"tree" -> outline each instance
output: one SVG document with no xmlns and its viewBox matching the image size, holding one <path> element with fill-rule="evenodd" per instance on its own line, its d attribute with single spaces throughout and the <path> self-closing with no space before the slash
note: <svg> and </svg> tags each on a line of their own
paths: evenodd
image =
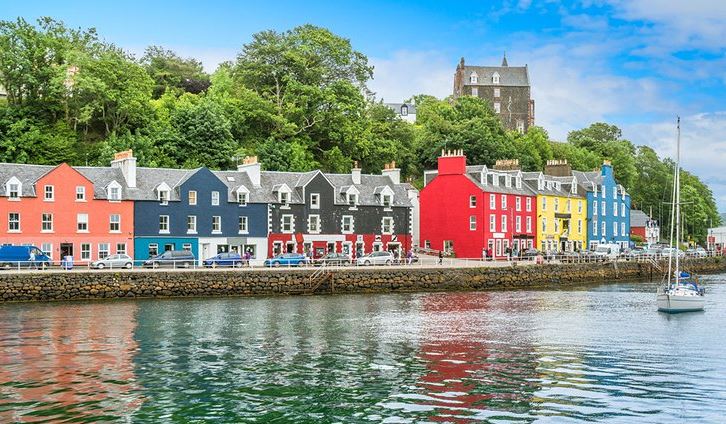
<svg viewBox="0 0 726 424">
<path fill-rule="evenodd" d="M 141 60 L 142 65 L 154 82 L 153 97 L 158 98 L 168 90 L 172 90 L 197 94 L 201 93 L 208 89 L 210 85 L 210 77 L 204 72 L 202 62 L 193 58 L 182 58 L 172 51 L 159 46 L 148 46 Z"/>
<path fill-rule="evenodd" d="M 575 131 L 571 131 L 568 135 L 568 142 L 577 147 L 596 153 L 603 159 L 611 160 L 616 178 L 624 186 L 629 187 L 633 185 L 637 176 L 637 170 L 635 166 L 635 147 L 630 141 L 622 139 L 622 131 L 616 126 L 603 123 L 595 123 L 587 128 Z"/>
</svg>

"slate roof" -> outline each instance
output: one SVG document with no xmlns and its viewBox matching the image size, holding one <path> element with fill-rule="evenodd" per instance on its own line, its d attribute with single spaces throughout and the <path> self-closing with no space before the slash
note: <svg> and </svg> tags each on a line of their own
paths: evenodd
<svg viewBox="0 0 726 424">
<path fill-rule="evenodd" d="M 578 171 L 573 170 L 572 173 L 577 178 L 578 182 L 586 191 L 593 191 L 592 182 L 599 186 L 603 183 L 603 177 L 600 171 L 592 171 L 588 172 Z"/>
<path fill-rule="evenodd" d="M 575 193 L 571 193 L 572 181 L 572 177 L 551 176 L 538 172 L 526 172 L 524 176 L 525 183 L 535 194 L 552 196 L 576 198 L 584 197 L 584 193 L 578 188 Z M 544 188 L 540 190 L 538 184 L 538 179 L 541 174 L 544 178 L 545 184 Z M 552 184 L 552 189 L 548 187 L 547 182 L 552 182 L 559 183 L 559 190 L 556 184 Z"/>
<path fill-rule="evenodd" d="M 115 181 L 121 185 L 122 196 L 121 198 L 125 200 L 130 198 L 129 188 L 126 185 L 126 183 L 120 168 L 104 167 L 72 167 L 94 184 L 94 198 L 101 199 L 107 199 L 107 192 L 105 189 L 111 182 Z"/>
<path fill-rule="evenodd" d="M 506 66 L 502 67 L 484 66 L 475 66 L 465 65 L 463 73 L 464 77 L 464 85 L 471 86 L 483 85 L 488 86 L 530 86 L 527 67 L 516 67 Z M 496 71 L 500 75 L 499 84 L 492 84 L 492 77 Z M 477 83 L 471 83 L 470 77 L 475 71 L 479 79 Z"/>
<path fill-rule="evenodd" d="M 483 191 L 494 193 L 521 195 L 534 195 L 535 193 L 523 183 L 520 189 L 516 188 L 516 183 L 514 179 L 515 175 L 522 171 L 512 170 L 495 170 L 487 168 L 485 165 L 468 165 L 466 168 L 466 177 L 470 180 Z M 425 178 L 426 184 L 430 183 L 438 174 L 437 170 L 426 171 Z M 482 184 L 481 177 L 481 173 L 485 168 L 487 171 L 487 185 Z M 511 179 L 511 186 L 507 188 L 505 180 L 505 175 L 510 175 Z M 499 182 L 497 186 L 494 185 L 494 173 L 498 174 Z"/>
<path fill-rule="evenodd" d="M 21 197 L 32 197 L 36 195 L 34 188 L 34 183 L 40 178 L 50 171 L 56 168 L 56 166 L 44 165 L 18 164 L 6 163 L 0 163 L 0 196 L 6 196 L 5 185 L 12 177 L 16 177 L 22 184 L 22 190 Z"/>
<path fill-rule="evenodd" d="M 647 223 L 650 219 L 647 214 L 640 210 L 630 210 L 630 227 L 645 227 Z"/>
<path fill-rule="evenodd" d="M 407 106 L 408 110 L 408 115 L 415 115 L 416 113 L 416 108 L 415 104 L 409 103 L 385 103 L 383 104 L 393 110 L 396 114 L 401 115 L 401 107 L 403 106 Z"/>
</svg>

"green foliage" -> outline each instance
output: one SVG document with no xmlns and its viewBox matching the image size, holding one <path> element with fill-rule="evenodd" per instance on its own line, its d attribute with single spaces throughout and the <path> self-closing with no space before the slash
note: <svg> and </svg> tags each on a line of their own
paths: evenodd
<svg viewBox="0 0 726 424">
<path fill-rule="evenodd" d="M 186 92 L 198 94 L 206 90 L 210 85 L 210 78 L 203 70 L 203 66 L 200 61 L 192 58 L 183 59 L 172 51 L 159 46 L 148 46 L 141 60 L 142 65 L 154 82 L 153 97 L 158 98 L 168 90 L 176 92 Z"/>
</svg>

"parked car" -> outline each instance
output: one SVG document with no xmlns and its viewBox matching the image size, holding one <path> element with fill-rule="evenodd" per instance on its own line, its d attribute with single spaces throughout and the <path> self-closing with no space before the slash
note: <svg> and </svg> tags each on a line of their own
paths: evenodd
<svg viewBox="0 0 726 424">
<path fill-rule="evenodd" d="M 220 253 L 214 256 L 203 261 L 203 266 L 208 267 L 214 268 L 219 267 L 242 267 L 245 261 L 240 254 L 233 252 L 228 253 Z"/>
<path fill-rule="evenodd" d="M 47 267 L 51 265 L 51 259 L 35 246 L 17 246 L 9 245 L 0 247 L 0 267 L 7 269 L 22 267 L 24 268 Z M 31 256 L 35 257 L 31 261 Z"/>
<path fill-rule="evenodd" d="M 309 264 L 309 259 L 305 256 L 301 254 L 295 253 L 284 253 L 268 259 L 264 261 L 264 266 L 270 267 L 289 266 L 303 266 Z"/>
<path fill-rule="evenodd" d="M 658 258 L 662 255 L 662 252 L 663 248 L 658 246 L 652 246 L 645 250 L 645 255 L 649 257 Z"/>
<path fill-rule="evenodd" d="M 695 248 L 690 248 L 685 251 L 685 255 L 689 257 L 704 257 L 708 256 L 708 252 L 703 248 L 702 247 L 699 247 Z"/>
<path fill-rule="evenodd" d="M 540 253 L 537 249 L 533 248 L 528 248 L 522 253 L 522 257 L 525 258 L 533 258 L 539 255 Z"/>
<path fill-rule="evenodd" d="M 685 256 L 685 252 L 681 250 L 674 247 L 666 247 L 661 250 L 661 255 L 666 258 L 670 256 L 675 257 L 676 253 L 680 259 L 681 258 Z"/>
<path fill-rule="evenodd" d="M 631 249 L 621 252 L 621 257 L 627 260 L 632 260 L 640 258 L 644 256 L 645 256 L 646 251 L 644 248 L 640 247 L 636 247 Z"/>
<path fill-rule="evenodd" d="M 566 251 L 568 252 L 563 252 L 561 255 L 561 259 L 563 263 L 573 263 L 580 262 L 582 258 L 580 254 L 581 253 Z"/>
<path fill-rule="evenodd" d="M 394 256 L 392 252 L 384 251 L 380 251 L 367 254 L 361 257 L 357 258 L 356 265 L 389 265 L 393 264 L 395 260 Z"/>
<path fill-rule="evenodd" d="M 599 256 L 606 260 L 609 259 L 615 259 L 619 256 L 620 252 L 620 245 L 613 243 L 604 243 L 596 246 L 595 250 L 594 252 L 596 256 Z"/>
<path fill-rule="evenodd" d="M 351 265 L 352 261 L 350 257 L 342 253 L 328 253 L 316 261 L 317 264 L 329 266 L 331 265 L 338 266 Z"/>
<path fill-rule="evenodd" d="M 605 261 L 606 257 L 602 255 L 598 255 L 595 251 L 593 251 L 587 250 L 589 251 L 585 251 L 581 252 L 581 260 L 584 262 L 598 262 Z"/>
<path fill-rule="evenodd" d="M 111 255 L 99 260 L 91 262 L 90 266 L 91 268 L 100 269 L 108 268 L 115 269 L 125 268 L 130 269 L 133 267 L 133 259 L 129 256 L 125 254 L 114 254 L 116 255 Z"/>
<path fill-rule="evenodd" d="M 167 251 L 143 262 L 143 267 L 160 268 L 158 267 L 189 268 L 195 264 L 196 260 L 192 252 L 184 250 L 175 250 L 173 251 Z"/>
</svg>

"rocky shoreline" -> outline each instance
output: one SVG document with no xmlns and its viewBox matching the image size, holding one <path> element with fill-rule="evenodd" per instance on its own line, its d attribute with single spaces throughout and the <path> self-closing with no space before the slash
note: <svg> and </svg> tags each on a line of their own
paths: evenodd
<svg viewBox="0 0 726 424">
<path fill-rule="evenodd" d="M 511 290 L 533 288 L 555 288 L 577 284 L 629 280 L 660 280 L 664 273 L 650 263 L 618 262 L 614 263 L 552 264 L 527 266 L 464 268 L 439 267 L 423 268 L 340 268 L 322 272 L 315 269 L 223 271 L 213 270 L 136 272 L 110 271 L 86 272 L 67 272 L 0 273 L 0 298 L 2 302 L 25 301 L 47 301 L 126 298 L 200 297 L 211 296 L 266 296 L 345 293 L 374 293 L 432 291 Z M 688 266 L 693 272 L 714 273 L 726 271 L 726 257 L 688 260 Z"/>
</svg>

